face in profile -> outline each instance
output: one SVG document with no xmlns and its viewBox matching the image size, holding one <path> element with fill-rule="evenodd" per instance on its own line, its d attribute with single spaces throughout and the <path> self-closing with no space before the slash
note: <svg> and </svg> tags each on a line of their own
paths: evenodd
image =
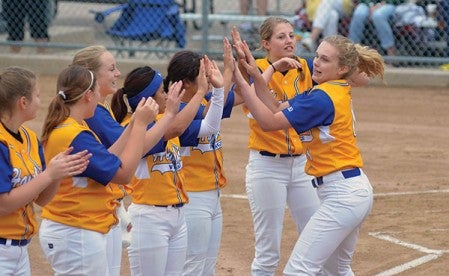
<svg viewBox="0 0 449 276">
<path fill-rule="evenodd" d="M 101 65 L 96 72 L 97 82 L 99 85 L 99 91 L 102 97 L 106 97 L 107 96 L 115 93 L 118 89 L 118 82 L 120 75 L 121 77 L 121 72 L 118 70 L 114 56 L 109 52 L 104 52 L 100 57 Z"/>
<path fill-rule="evenodd" d="M 167 95 L 164 91 L 163 89 L 163 85 L 161 84 L 159 88 L 155 94 L 154 93 L 153 98 L 159 106 L 159 113 L 161 114 L 165 112 Z"/>
<path fill-rule="evenodd" d="M 312 79 L 316 82 L 320 84 L 332 80 L 342 79 L 341 78 L 345 72 L 343 72 L 343 68 L 339 67 L 339 54 L 336 48 L 328 42 L 324 41 L 317 48 L 313 63 L 313 72 Z"/>
<path fill-rule="evenodd" d="M 26 104 L 26 108 L 24 111 L 26 114 L 27 120 L 31 120 L 35 118 L 36 118 L 40 105 L 40 91 L 39 86 L 36 81 L 33 86 L 32 92 L 31 95 L 31 99 L 29 99 L 25 98 Z"/>
</svg>

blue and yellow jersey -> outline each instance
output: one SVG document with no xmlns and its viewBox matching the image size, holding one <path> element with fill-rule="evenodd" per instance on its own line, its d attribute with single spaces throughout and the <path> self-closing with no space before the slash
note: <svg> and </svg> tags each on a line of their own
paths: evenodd
<svg viewBox="0 0 449 276">
<path fill-rule="evenodd" d="M 223 188 L 226 184 L 226 178 L 224 173 L 223 160 L 222 140 L 220 134 L 218 133 L 204 137 L 198 138 L 198 146 L 183 147 L 181 153 L 184 166 L 183 170 L 186 178 L 185 189 L 192 192 L 205 191 Z"/>
<path fill-rule="evenodd" d="M 13 189 L 25 185 L 30 185 L 28 182 L 45 169 L 45 164 L 42 147 L 35 133 L 31 130 L 23 126 L 18 129 L 23 142 L 18 140 L 0 123 L 0 167 L 2 172 L 0 178 L 0 193 L 8 193 Z M 0 238 L 23 240 L 31 238 L 37 231 L 38 226 L 32 202 L 31 202 L 7 215 L 0 217 Z"/>
<path fill-rule="evenodd" d="M 92 130 L 99 139 L 102 144 L 107 148 L 111 147 L 122 134 L 125 128 L 123 124 L 122 125 L 116 121 L 115 117 L 109 105 L 105 104 L 99 103 L 95 110 L 94 116 L 90 118 L 85 120 L 90 129 Z M 122 198 L 131 193 L 132 191 L 129 185 L 119 185 L 111 183 L 111 187 L 117 195 L 117 197 Z"/>
<path fill-rule="evenodd" d="M 181 152 L 184 168 L 183 170 L 186 180 L 184 185 L 186 190 L 192 192 L 206 191 L 224 188 L 226 184 L 226 179 L 224 171 L 223 158 L 222 139 L 220 133 L 218 133 L 203 137 L 198 138 L 198 146 L 182 147 Z M 234 99 L 233 93 L 230 93 L 224 107 L 223 118 L 229 118 L 232 110 Z M 199 120 L 201 119 L 204 108 L 207 102 L 203 101 L 202 105 L 199 110 L 195 118 Z"/>
<path fill-rule="evenodd" d="M 95 133 L 103 145 L 108 148 L 114 144 L 116 140 L 120 137 L 124 130 L 124 127 L 117 122 L 109 106 L 104 104 L 99 103 L 95 110 L 94 116 L 90 118 L 85 120 L 90 129 Z"/>
<path fill-rule="evenodd" d="M 135 173 L 130 183 L 133 190 L 132 197 L 132 202 L 136 204 L 157 205 L 172 205 L 182 203 L 187 203 L 188 198 L 183 187 L 184 180 L 183 167 L 183 163 L 181 159 L 180 151 L 181 147 L 179 138 L 177 137 L 166 141 L 165 150 L 158 153 L 154 153 L 141 160 Z M 157 117 L 157 119 L 161 118 L 162 114 Z"/>
<path fill-rule="evenodd" d="M 110 153 L 91 130 L 86 125 L 78 123 L 73 118 L 68 118 L 52 131 L 45 146 L 45 157 L 47 161 L 60 152 L 71 146 L 74 147 L 73 154 L 86 149 L 92 154 L 87 169 L 81 174 L 74 177 L 69 177 L 62 180 L 58 191 L 54 198 L 42 209 L 42 218 L 49 219 L 64 224 L 103 233 L 107 233 L 118 221 L 115 211 L 117 204 L 117 200 L 123 197 L 123 192 L 116 190 L 115 184 L 109 184 L 122 163 L 116 155 Z"/>
<path fill-rule="evenodd" d="M 357 167 L 359 168 L 363 167 L 363 163 L 360 151 L 356 144 L 355 117 L 352 109 L 351 86 L 344 80 L 336 80 L 317 85 L 309 91 L 289 101 L 290 107 L 284 110 L 283 113 L 291 124 L 300 135 L 304 147 L 306 152 L 307 162 L 305 169 L 306 173 L 318 177 L 340 170 Z"/>
<path fill-rule="evenodd" d="M 248 148 L 259 151 L 266 151 L 277 154 L 303 154 L 303 148 L 299 136 L 293 128 L 282 130 L 267 132 L 263 131 L 262 129 L 246 108 L 243 108 L 249 119 L 250 132 Z M 297 59 L 302 64 L 303 72 L 303 77 L 302 81 L 299 71 L 295 69 L 289 70 L 284 74 L 280 72 L 275 72 L 272 77 L 268 85 L 272 92 L 274 97 L 280 102 L 285 102 L 302 93 L 312 87 L 311 70 L 308 63 L 305 59 Z M 263 72 L 271 65 L 267 58 L 256 60 L 257 65 Z"/>
</svg>

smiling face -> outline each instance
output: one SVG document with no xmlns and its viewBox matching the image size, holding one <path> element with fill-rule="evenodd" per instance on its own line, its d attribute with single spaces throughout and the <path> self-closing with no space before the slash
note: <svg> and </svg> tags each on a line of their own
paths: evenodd
<svg viewBox="0 0 449 276">
<path fill-rule="evenodd" d="M 107 51 L 100 56 L 101 65 L 95 73 L 96 73 L 97 82 L 99 86 L 99 91 L 102 98 L 103 99 L 110 95 L 115 93 L 118 89 L 118 80 L 122 73 L 118 70 L 114 56 L 109 52 Z"/>
<path fill-rule="evenodd" d="M 313 72 L 312 79 L 319 84 L 332 80 L 341 79 L 348 70 L 348 67 L 341 67 L 339 64 L 339 53 L 335 47 L 329 43 L 324 40 L 319 46 L 316 51 L 315 56 L 313 62 Z"/>
<path fill-rule="evenodd" d="M 290 57 L 294 55 L 296 47 L 296 40 L 294 35 L 294 31 L 292 25 L 288 23 L 277 23 L 273 28 L 272 34 L 270 38 L 266 40 L 262 40 L 262 45 L 268 52 L 269 60 L 272 62 L 284 57 Z"/>
</svg>

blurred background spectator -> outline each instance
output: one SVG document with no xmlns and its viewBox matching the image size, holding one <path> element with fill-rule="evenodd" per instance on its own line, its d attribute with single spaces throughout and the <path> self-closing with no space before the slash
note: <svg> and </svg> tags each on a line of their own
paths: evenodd
<svg viewBox="0 0 449 276">
<path fill-rule="evenodd" d="M 25 37 L 26 22 L 28 22 L 31 37 L 37 42 L 48 42 L 49 40 L 48 28 L 51 22 L 54 5 L 53 0 L 3 0 L 2 2 L 3 16 L 6 22 L 6 28 L 8 35 L 7 41 L 23 41 Z M 20 52 L 21 46 L 14 45 L 10 47 L 11 52 L 16 53 Z M 40 53 L 46 52 L 44 47 L 38 47 L 37 51 Z"/>
<path fill-rule="evenodd" d="M 365 35 L 365 31 L 368 21 L 372 22 L 376 35 L 380 42 L 381 47 L 385 51 L 387 55 L 392 56 L 396 55 L 395 40 L 390 21 L 395 10 L 395 6 L 407 1 L 401 0 L 387 0 L 383 1 L 369 0 L 358 0 L 358 3 L 353 12 L 349 28 L 349 38 L 355 43 L 361 43 Z"/>
<path fill-rule="evenodd" d="M 254 0 L 257 2 L 256 5 L 257 15 L 262 16 L 267 15 L 267 1 L 269 0 Z M 241 15 L 249 15 L 250 9 L 251 9 L 253 0 L 240 0 L 240 11 Z M 243 22 L 240 26 L 240 30 L 247 31 L 249 31 L 253 29 L 251 22 Z"/>
<path fill-rule="evenodd" d="M 338 32 L 339 21 L 342 16 L 350 16 L 353 8 L 353 4 L 352 0 L 306 0 L 306 10 L 309 20 L 312 21 L 312 29 L 309 37 L 305 37 L 301 42 L 307 50 L 314 52 L 320 36 L 324 37 L 337 34 Z"/>
</svg>

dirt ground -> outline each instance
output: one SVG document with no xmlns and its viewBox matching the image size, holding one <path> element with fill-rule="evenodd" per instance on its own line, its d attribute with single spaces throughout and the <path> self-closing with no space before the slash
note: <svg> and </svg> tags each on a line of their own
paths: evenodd
<svg viewBox="0 0 449 276">
<path fill-rule="evenodd" d="M 446 197 L 449 192 L 448 168 L 449 164 L 449 90 L 440 88 L 393 88 L 385 86 L 371 86 L 353 91 L 353 103 L 357 119 L 358 141 L 365 163 L 364 169 L 375 190 L 375 203 L 371 214 L 362 227 L 352 266 L 356 275 L 449 275 L 449 202 Z M 231 118 L 223 122 L 222 127 L 225 155 L 225 166 L 229 184 L 223 191 L 222 205 L 224 216 L 223 236 L 217 269 L 217 276 L 234 276 L 248 275 L 253 255 L 253 233 L 251 216 L 246 198 L 244 178 L 248 152 L 247 148 L 248 126 L 240 108 L 236 108 Z M 38 118 L 28 124 L 39 133 L 49 100 L 55 93 L 55 81 L 54 77 L 40 76 L 42 109 Z M 282 245 L 282 258 L 276 275 L 280 275 L 298 235 L 287 210 Z M 34 237 L 29 249 L 33 275 L 52 275 L 51 270 L 39 246 L 38 238 Z M 122 275 L 129 275 L 127 256 L 124 250 Z"/>
</svg>

